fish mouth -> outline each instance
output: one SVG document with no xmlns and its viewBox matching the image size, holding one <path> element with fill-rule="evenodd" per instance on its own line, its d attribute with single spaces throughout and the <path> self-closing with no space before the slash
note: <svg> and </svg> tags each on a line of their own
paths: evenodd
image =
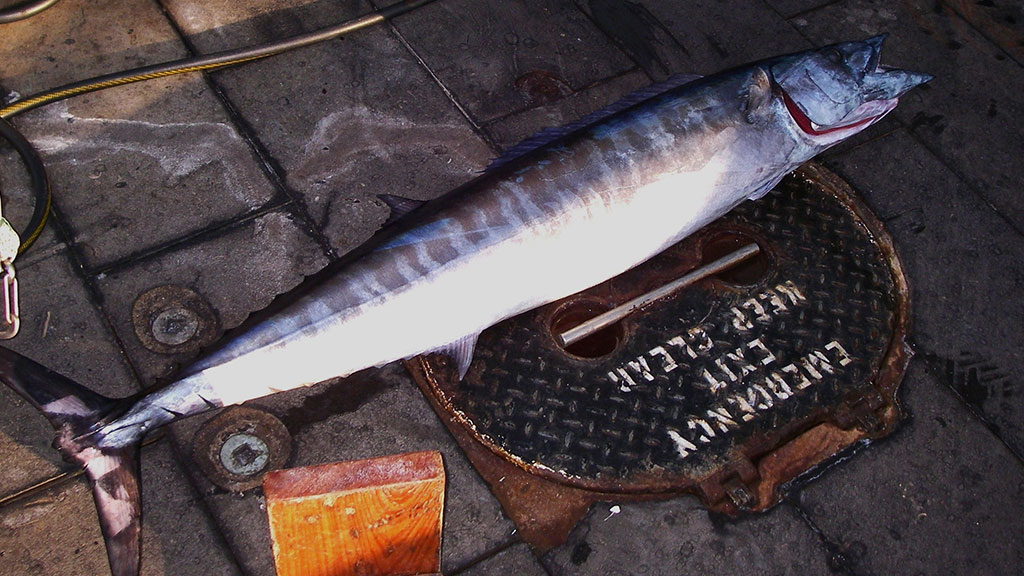
<svg viewBox="0 0 1024 576">
<path fill-rule="evenodd" d="M 808 117 L 784 89 L 781 91 L 783 100 L 790 115 L 804 133 L 814 136 L 821 136 L 833 134 L 850 129 L 863 128 L 878 121 L 896 107 L 898 103 L 898 98 L 871 101 L 861 105 L 849 115 L 852 119 L 847 122 L 832 126 L 820 126 Z"/>
</svg>

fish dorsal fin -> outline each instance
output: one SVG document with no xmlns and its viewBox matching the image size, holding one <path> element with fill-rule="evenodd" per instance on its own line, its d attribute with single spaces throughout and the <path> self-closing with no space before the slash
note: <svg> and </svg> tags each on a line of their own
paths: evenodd
<svg viewBox="0 0 1024 576">
<path fill-rule="evenodd" d="M 447 355 L 455 361 L 457 368 L 460 382 L 467 372 L 472 360 L 474 350 L 479 334 L 474 333 L 443 347 L 436 350 L 436 351 Z"/>
<path fill-rule="evenodd" d="M 756 123 L 759 118 L 763 116 L 762 112 L 772 99 L 772 90 L 771 81 L 766 71 L 760 67 L 755 67 L 751 80 L 748 87 L 748 93 L 742 109 L 748 122 L 752 124 Z"/>
<path fill-rule="evenodd" d="M 591 113 L 576 121 L 563 126 L 547 128 L 538 132 L 505 151 L 501 156 L 493 160 L 485 171 L 489 172 L 501 167 L 535 150 L 553 142 L 567 135 L 594 124 L 647 100 L 674 89 L 700 79 L 701 75 L 677 74 L 661 82 L 656 83 L 636 91 L 606 107 Z"/>
<path fill-rule="evenodd" d="M 390 214 L 384 224 L 386 226 L 392 224 L 423 205 L 426 201 L 412 199 L 400 196 L 388 194 L 379 194 L 376 196 L 390 208 Z"/>
</svg>

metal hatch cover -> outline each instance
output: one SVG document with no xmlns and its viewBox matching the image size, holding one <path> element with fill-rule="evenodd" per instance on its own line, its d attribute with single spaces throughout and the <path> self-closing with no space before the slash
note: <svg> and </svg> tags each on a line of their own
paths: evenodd
<svg viewBox="0 0 1024 576">
<path fill-rule="evenodd" d="M 434 354 L 408 362 L 412 374 L 515 521 L 535 518 L 560 491 L 574 494 L 579 502 L 694 491 L 711 509 L 729 514 L 766 509 L 779 501 L 781 486 L 858 441 L 890 434 L 901 416 L 894 395 L 910 355 L 904 343 L 908 325 L 909 291 L 889 235 L 841 179 L 813 162 L 796 172 L 761 200 L 744 203 L 726 216 L 643 265 L 591 289 L 498 324 L 481 334 L 469 372 L 460 383 L 446 358 Z M 762 250 L 754 259 L 643 308 L 605 331 L 564 350 L 554 334 L 648 291 L 753 240 Z M 509 484 L 551 484 L 528 498 L 508 488 L 509 462 L 529 473 Z"/>
</svg>

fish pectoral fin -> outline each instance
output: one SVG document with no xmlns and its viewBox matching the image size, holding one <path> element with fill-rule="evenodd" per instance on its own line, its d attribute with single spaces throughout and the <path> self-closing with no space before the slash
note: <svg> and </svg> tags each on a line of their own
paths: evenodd
<svg viewBox="0 0 1024 576">
<path fill-rule="evenodd" d="M 755 67 L 748 89 L 747 97 L 743 104 L 741 109 L 745 114 L 746 119 L 749 123 L 754 124 L 764 115 L 762 113 L 770 103 L 773 97 L 772 90 L 771 81 L 766 71 L 760 67 Z"/>
<path fill-rule="evenodd" d="M 472 360 L 473 354 L 479 333 L 475 333 L 447 345 L 436 350 L 436 352 L 442 353 L 448 355 L 456 364 L 460 381 L 465 377 Z"/>
<path fill-rule="evenodd" d="M 427 201 L 412 199 L 396 195 L 386 194 L 378 194 L 377 197 L 388 206 L 391 212 L 383 226 L 387 226 L 402 218 L 412 212 L 421 207 Z"/>
</svg>

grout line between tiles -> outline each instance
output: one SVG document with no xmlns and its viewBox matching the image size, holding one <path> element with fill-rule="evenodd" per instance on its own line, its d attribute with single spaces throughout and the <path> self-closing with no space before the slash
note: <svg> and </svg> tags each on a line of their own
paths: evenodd
<svg viewBox="0 0 1024 576">
<path fill-rule="evenodd" d="M 245 141 L 260 168 L 279 196 L 287 198 L 287 202 L 278 200 L 282 204 L 293 203 L 293 212 L 302 221 L 304 231 L 314 239 L 328 258 L 334 261 L 339 256 L 312 216 L 302 195 L 288 186 L 283 175 L 283 171 L 279 164 L 262 143 L 258 136 L 212 74 L 203 73 L 204 80 L 226 112 L 234 128 Z M 161 0 L 156 0 L 169 23 L 191 55 L 196 55 L 198 51 Z"/>
<path fill-rule="evenodd" d="M 493 154 L 497 155 L 501 153 L 501 149 L 473 116 L 461 103 L 447 86 L 399 30 L 393 20 L 389 20 L 387 24 L 390 30 L 423 69 L 427 72 L 449 101 L 471 126 L 475 134 L 484 141 Z M 373 6 L 377 8 L 376 1 Z"/>
</svg>

